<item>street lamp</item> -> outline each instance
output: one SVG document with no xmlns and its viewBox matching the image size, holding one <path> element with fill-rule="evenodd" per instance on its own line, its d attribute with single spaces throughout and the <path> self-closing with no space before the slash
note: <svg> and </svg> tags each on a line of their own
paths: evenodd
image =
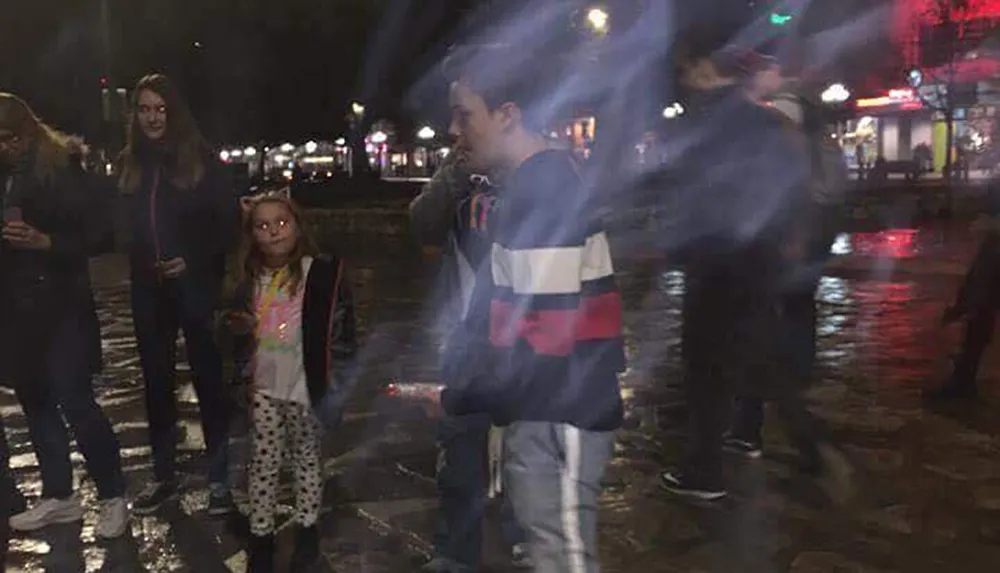
<svg viewBox="0 0 1000 573">
<path fill-rule="evenodd" d="M 371 142 L 376 144 L 380 144 L 386 142 L 388 137 L 386 133 L 382 131 L 375 131 L 371 136 Z"/>
<path fill-rule="evenodd" d="M 678 102 L 676 102 L 666 107 L 663 111 L 662 116 L 666 119 L 674 119 L 684 114 L 685 110 L 683 106 Z"/>
<path fill-rule="evenodd" d="M 220 159 L 224 162 L 228 162 L 230 158 L 230 154 L 228 151 L 224 150 L 222 151 L 221 151 L 219 155 Z"/>
<path fill-rule="evenodd" d="M 318 144 L 314 141 L 310 141 L 305 144 L 305 151 L 310 154 L 315 153 L 318 148 Z"/>
<path fill-rule="evenodd" d="M 419 130 L 417 134 L 417 137 L 422 140 L 431 140 L 436 136 L 436 132 L 429 126 L 425 126 Z"/>
<path fill-rule="evenodd" d="M 334 144 L 338 146 L 342 146 L 346 145 L 346 139 L 343 137 L 338 137 L 334 142 Z"/>
<path fill-rule="evenodd" d="M 256 156 L 257 152 L 256 148 L 249 146 L 243 152 L 243 154 L 247 157 L 251 157 Z"/>
<path fill-rule="evenodd" d="M 588 26 L 595 32 L 599 34 L 603 34 L 607 32 L 609 24 L 610 17 L 607 11 L 599 7 L 593 7 L 587 12 L 586 19 Z"/>
<path fill-rule="evenodd" d="M 285 143 L 281 145 L 280 150 L 285 153 L 291 153 L 295 148 L 295 146 L 290 143 Z"/>
<path fill-rule="evenodd" d="M 850 92 L 842 83 L 836 83 L 829 86 L 820 96 L 823 103 L 831 104 L 834 103 L 842 103 L 846 101 L 850 98 Z"/>
<path fill-rule="evenodd" d="M 365 111 L 365 106 L 356 101 L 351 103 L 351 110 L 355 116 L 362 116 Z"/>
</svg>

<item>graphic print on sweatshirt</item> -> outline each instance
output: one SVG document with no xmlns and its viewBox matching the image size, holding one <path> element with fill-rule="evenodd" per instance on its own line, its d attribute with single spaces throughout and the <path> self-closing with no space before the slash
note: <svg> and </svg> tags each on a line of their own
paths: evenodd
<svg viewBox="0 0 1000 573">
<path fill-rule="evenodd" d="M 296 293 L 290 294 L 287 287 L 279 288 L 280 278 L 276 282 L 273 274 L 264 275 L 259 280 L 255 295 L 255 305 L 258 323 L 257 346 L 255 358 L 254 379 L 257 390 L 273 398 L 292 401 L 308 405 L 309 401 L 303 357 L 302 314 L 306 278 L 312 260 L 307 258 L 303 260 L 303 278 Z"/>
</svg>

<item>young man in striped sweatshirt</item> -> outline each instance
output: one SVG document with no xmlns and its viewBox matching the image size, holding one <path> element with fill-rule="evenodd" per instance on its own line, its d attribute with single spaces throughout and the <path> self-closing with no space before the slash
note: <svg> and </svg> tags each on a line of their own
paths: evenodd
<svg viewBox="0 0 1000 573">
<path fill-rule="evenodd" d="M 473 167 L 502 169 L 510 174 L 504 185 L 503 206 L 495 220 L 491 258 L 493 287 L 489 297 L 489 329 L 495 376 L 476 378 L 464 395 L 466 403 L 491 414 L 496 423 L 507 426 L 505 437 L 504 482 L 519 522 L 525 527 L 536 571 L 597 572 L 597 507 L 604 467 L 612 452 L 615 430 L 620 427 L 623 412 L 617 375 L 624 369 L 621 298 L 615 282 L 607 240 L 568 152 L 552 150 L 546 140 L 530 127 L 539 94 L 537 82 L 544 74 L 500 71 L 513 60 L 500 46 L 469 50 L 453 57 L 450 67 L 451 133 L 469 153 Z"/>
</svg>

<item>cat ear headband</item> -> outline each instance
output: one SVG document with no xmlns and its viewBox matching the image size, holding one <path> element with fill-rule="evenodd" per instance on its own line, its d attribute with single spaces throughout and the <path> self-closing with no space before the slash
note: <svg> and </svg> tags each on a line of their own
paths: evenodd
<svg viewBox="0 0 1000 573">
<path fill-rule="evenodd" d="M 291 192 L 290 187 L 286 187 L 276 190 L 265 191 L 254 195 L 246 196 L 240 198 L 240 205 L 244 214 L 249 214 L 257 204 L 264 200 L 278 198 L 276 199 L 291 200 Z"/>
</svg>

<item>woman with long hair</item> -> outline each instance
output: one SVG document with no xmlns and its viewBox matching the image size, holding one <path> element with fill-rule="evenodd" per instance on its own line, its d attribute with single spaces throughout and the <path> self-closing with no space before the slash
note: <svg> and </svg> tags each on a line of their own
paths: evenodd
<svg viewBox="0 0 1000 573">
<path fill-rule="evenodd" d="M 134 499 L 133 512 L 148 515 L 177 493 L 176 454 L 178 415 L 175 376 L 175 357 L 178 329 L 183 330 L 208 456 L 209 514 L 223 515 L 232 510 L 232 500 L 228 485 L 228 453 L 229 407 L 224 393 L 222 361 L 212 332 L 214 316 L 219 304 L 225 269 L 225 255 L 236 235 L 237 201 L 179 93 L 167 76 L 156 74 L 143 77 L 134 89 L 127 145 L 123 152 L 120 188 L 131 201 L 132 241 L 130 252 L 133 316 L 145 386 L 150 439 L 154 461 L 154 480 Z"/>
<path fill-rule="evenodd" d="M 0 271 L 0 379 L 12 383 L 24 411 L 44 484 L 40 502 L 23 512 L 23 500 L 14 488 L 8 472 L 4 478 L 5 511 L 16 514 L 10 518 L 11 529 L 30 532 L 51 524 L 78 521 L 84 516 L 80 501 L 74 493 L 70 440 L 63 417 L 70 427 L 96 486 L 100 503 L 100 515 L 95 533 L 102 538 L 118 537 L 127 530 L 128 514 L 118 441 L 108 419 L 95 400 L 92 377 L 100 368 L 100 336 L 87 260 L 113 243 L 111 208 L 88 184 L 79 163 L 71 159 L 78 149 L 73 139 L 44 124 L 25 102 L 10 94 L 0 94 L 0 204 L 3 214 Z M 7 445 L 0 428 L 0 464 L 7 471 Z"/>
</svg>

